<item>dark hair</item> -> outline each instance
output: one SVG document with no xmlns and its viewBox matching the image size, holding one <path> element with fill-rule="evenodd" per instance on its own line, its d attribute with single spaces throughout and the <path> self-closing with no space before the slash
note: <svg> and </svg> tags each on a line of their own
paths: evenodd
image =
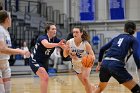
<svg viewBox="0 0 140 93">
<path fill-rule="evenodd" d="M 47 23 L 45 29 L 45 33 L 47 33 L 50 28 L 51 25 L 56 25 L 53 23 Z"/>
<path fill-rule="evenodd" d="M 83 33 L 81 37 L 82 39 L 82 41 L 89 41 L 90 39 L 90 38 L 87 32 L 81 27 L 75 27 L 73 28 L 78 28 L 79 29 L 81 33 Z"/>
<path fill-rule="evenodd" d="M 0 10 L 3 10 L 3 8 L 4 7 L 0 6 Z"/>
<path fill-rule="evenodd" d="M 9 16 L 8 12 L 4 10 L 0 10 L 0 24 L 5 22 L 6 18 L 10 17 Z"/>
<path fill-rule="evenodd" d="M 130 33 L 128 34 L 133 35 L 135 32 L 136 28 L 136 25 L 133 21 L 129 21 L 125 23 L 125 28 L 124 28 L 126 33 Z"/>
<path fill-rule="evenodd" d="M 3 5 L 0 1 L 0 10 L 3 10 Z"/>
</svg>

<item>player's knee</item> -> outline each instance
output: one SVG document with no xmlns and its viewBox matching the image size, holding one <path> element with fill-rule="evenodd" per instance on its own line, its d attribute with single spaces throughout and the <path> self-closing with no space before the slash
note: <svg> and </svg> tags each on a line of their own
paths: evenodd
<svg viewBox="0 0 140 93">
<path fill-rule="evenodd" d="M 6 82 L 11 81 L 11 78 L 3 78 L 3 82 Z"/>
<path fill-rule="evenodd" d="M 49 77 L 46 72 L 46 74 L 41 73 L 43 74 L 39 74 L 40 79 L 46 81 L 48 81 Z"/>
<path fill-rule="evenodd" d="M 131 89 L 132 93 L 140 93 L 140 86 L 137 84 Z"/>
<path fill-rule="evenodd" d="M 42 78 L 44 81 L 48 81 L 49 80 L 49 76 L 47 75 L 46 75 Z"/>
<path fill-rule="evenodd" d="M 39 69 L 36 74 L 40 77 L 41 80 L 48 81 L 49 77 L 49 76 L 44 68 L 39 68 Z"/>
<path fill-rule="evenodd" d="M 85 83 L 88 82 L 88 77 L 84 76 L 82 78 Z"/>
<path fill-rule="evenodd" d="M 7 82 L 4 82 L 5 93 L 11 93 L 11 82 L 9 81 L 5 81 Z"/>
<path fill-rule="evenodd" d="M 3 84 L 3 80 L 4 79 L 0 78 L 0 84 Z"/>
</svg>

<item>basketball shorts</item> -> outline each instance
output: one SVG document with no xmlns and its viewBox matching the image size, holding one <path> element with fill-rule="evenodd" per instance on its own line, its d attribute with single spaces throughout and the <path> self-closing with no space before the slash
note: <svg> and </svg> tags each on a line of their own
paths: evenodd
<svg viewBox="0 0 140 93">
<path fill-rule="evenodd" d="M 72 61 L 73 68 L 75 72 L 79 74 L 80 73 L 82 73 L 82 65 L 81 61 Z"/>
<path fill-rule="evenodd" d="M 113 77 L 121 84 L 128 81 L 134 79 L 132 77 L 128 72 L 125 67 L 125 63 L 121 62 L 122 61 L 110 60 L 103 60 L 102 64 L 101 65 L 99 77 L 100 77 L 100 81 L 103 82 L 108 82 L 112 75 L 112 77 Z"/>
<path fill-rule="evenodd" d="M 29 64 L 33 72 L 36 74 L 36 73 L 39 68 L 40 67 L 44 67 L 47 72 L 48 72 L 48 67 L 49 63 L 48 65 L 48 60 L 47 60 L 43 62 L 34 60 L 35 59 L 30 58 Z"/>
<path fill-rule="evenodd" d="M 7 60 L 0 60 L 0 78 L 10 78 L 11 76 L 11 70 L 9 65 L 9 61 Z"/>
</svg>

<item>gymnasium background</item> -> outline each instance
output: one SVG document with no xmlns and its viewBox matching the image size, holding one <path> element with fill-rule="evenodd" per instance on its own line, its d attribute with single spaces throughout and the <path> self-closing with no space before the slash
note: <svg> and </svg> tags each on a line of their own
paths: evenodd
<svg viewBox="0 0 140 93">
<path fill-rule="evenodd" d="M 97 60 L 98 58 L 98 54 L 100 47 L 104 45 L 106 43 L 112 38 L 123 32 L 124 23 L 128 20 L 132 20 L 136 22 L 138 31 L 140 31 L 140 0 L 1 0 L 1 4 L 4 8 L 5 9 L 11 12 L 12 20 L 12 27 L 8 29 L 11 35 L 13 46 L 14 48 L 21 47 L 21 43 L 25 40 L 26 40 L 29 48 L 31 47 L 31 41 L 37 37 L 39 35 L 43 33 L 45 25 L 45 23 L 49 22 L 53 22 L 56 23 L 58 32 L 57 35 L 60 38 L 66 38 L 68 34 L 71 30 L 73 26 L 83 26 L 83 27 L 90 35 L 91 39 L 91 43 L 96 55 Z M 93 37 L 98 37 L 98 43 L 96 44 L 92 42 L 94 42 Z M 136 35 L 140 43 L 140 33 L 137 33 Z M 17 59 L 20 59 L 20 56 L 16 56 Z"/>
</svg>

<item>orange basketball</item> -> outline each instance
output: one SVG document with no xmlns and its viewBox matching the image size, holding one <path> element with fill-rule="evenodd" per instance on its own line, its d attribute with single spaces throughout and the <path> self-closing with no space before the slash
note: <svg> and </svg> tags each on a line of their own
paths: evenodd
<svg viewBox="0 0 140 93">
<path fill-rule="evenodd" d="M 82 57 L 82 64 L 83 66 L 89 68 L 87 67 L 92 67 L 93 65 L 94 64 L 92 55 L 86 55 Z"/>
</svg>

